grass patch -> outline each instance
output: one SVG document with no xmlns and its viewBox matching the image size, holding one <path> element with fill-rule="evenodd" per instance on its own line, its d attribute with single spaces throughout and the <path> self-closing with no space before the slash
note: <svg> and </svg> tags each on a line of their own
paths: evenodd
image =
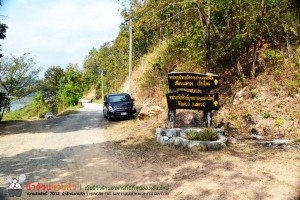
<svg viewBox="0 0 300 200">
<path fill-rule="evenodd" d="M 264 114 L 264 118 L 267 118 L 265 119 L 270 118 L 270 113 L 269 112 L 265 112 Z"/>
<path fill-rule="evenodd" d="M 299 81 L 297 80 L 288 80 L 286 84 L 289 90 L 290 97 L 291 96 L 293 97 L 296 93 L 297 95 L 298 90 L 297 89 L 298 84 L 299 86 Z"/>
<path fill-rule="evenodd" d="M 30 104 L 25 106 L 18 110 L 15 110 L 8 113 L 4 113 L 2 120 L 2 121 L 6 121 L 23 120 L 38 119 L 38 110 L 35 104 L 33 103 Z M 41 106 L 39 110 L 39 114 L 41 118 L 43 116 L 48 112 L 48 108 L 45 106 Z"/>
<path fill-rule="evenodd" d="M 26 120 L 38 120 L 38 111 L 34 103 L 30 103 L 32 104 L 27 105 L 22 108 L 21 109 L 12 111 L 8 113 L 4 113 L 2 120 L 3 121 L 7 121 Z M 80 105 L 79 105 L 72 107 L 68 107 L 67 109 L 62 112 L 57 115 L 60 116 L 77 113 L 77 111 L 78 109 L 84 107 Z M 50 111 L 46 106 L 47 105 L 45 105 L 40 108 L 40 118 L 43 118 L 46 113 Z"/>
<path fill-rule="evenodd" d="M 234 113 L 230 113 L 229 115 L 229 119 L 234 120 L 238 120 L 239 119 L 239 115 Z"/>
<path fill-rule="evenodd" d="M 214 141 L 218 139 L 218 137 L 215 130 L 212 128 L 207 128 L 209 129 L 204 129 L 204 130 L 200 132 L 195 132 L 197 131 L 192 130 L 188 133 L 188 137 L 190 140 L 207 141 Z"/>
<path fill-rule="evenodd" d="M 74 114 L 78 113 L 78 109 L 83 108 L 83 106 L 79 104 L 76 106 L 74 106 L 66 108 L 64 111 L 60 112 L 57 116 L 63 116 L 67 115 Z"/>
<path fill-rule="evenodd" d="M 96 99 L 92 101 L 94 102 L 93 103 L 99 104 L 103 104 L 103 103 L 102 99 Z"/>
<path fill-rule="evenodd" d="M 284 121 L 283 120 L 279 118 L 280 119 L 276 119 L 275 124 L 276 122 L 276 126 L 280 126 L 283 125 Z"/>
<path fill-rule="evenodd" d="M 250 92 L 252 100 L 253 99 L 256 97 L 257 97 L 257 93 L 255 89 L 251 89 Z"/>
</svg>

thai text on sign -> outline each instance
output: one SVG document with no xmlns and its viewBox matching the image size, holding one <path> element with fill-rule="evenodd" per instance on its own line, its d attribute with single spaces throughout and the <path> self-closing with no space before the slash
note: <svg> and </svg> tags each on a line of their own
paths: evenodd
<svg viewBox="0 0 300 200">
<path fill-rule="evenodd" d="M 179 91 L 177 92 L 169 93 L 165 96 L 167 96 L 167 101 L 169 109 L 182 109 L 203 110 L 218 110 L 219 108 L 219 102 L 218 95 L 217 93 L 213 94 L 193 93 L 188 92 L 184 91 Z"/>
<path fill-rule="evenodd" d="M 190 73 L 185 73 L 173 72 L 168 74 L 168 78 L 169 88 L 174 89 L 180 88 L 191 89 L 206 89 L 210 90 L 219 87 L 219 77 L 218 75 L 210 74 Z"/>
</svg>

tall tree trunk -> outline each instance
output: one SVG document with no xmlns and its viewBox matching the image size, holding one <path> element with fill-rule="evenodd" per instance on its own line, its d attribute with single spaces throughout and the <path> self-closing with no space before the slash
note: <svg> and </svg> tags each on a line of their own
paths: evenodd
<svg viewBox="0 0 300 200">
<path fill-rule="evenodd" d="M 253 56 L 252 67 L 251 71 L 251 75 L 253 80 L 255 79 L 256 71 L 257 66 L 256 68 L 257 53 L 257 43 L 254 43 Z"/>
<path fill-rule="evenodd" d="M 292 60 L 290 50 L 289 36 L 287 31 L 286 36 L 286 40 L 287 50 L 288 54 L 289 66 L 292 67 Z"/>
<path fill-rule="evenodd" d="M 205 61 L 205 73 L 208 73 L 210 70 L 210 27 L 211 19 L 210 21 L 211 15 L 211 0 L 209 0 L 207 1 L 208 5 L 208 10 L 206 26 L 206 31 L 205 44 L 206 48 Z"/>
<path fill-rule="evenodd" d="M 208 73 L 210 70 L 210 33 L 211 15 L 211 0 L 208 0 L 207 3 L 208 8 L 207 10 L 207 14 L 205 14 L 204 7 L 204 5 L 203 4 L 198 2 L 196 4 L 195 2 L 196 6 L 198 12 L 203 34 L 204 40 L 205 59 L 205 64 L 204 69 L 205 73 Z"/>
<path fill-rule="evenodd" d="M 207 14 L 205 13 L 204 6 L 203 4 L 199 2 L 195 3 L 198 11 L 200 22 L 202 27 L 202 31 L 204 39 L 205 60 L 205 64 L 204 69 L 205 73 L 208 73 L 210 70 L 210 34 L 211 6 L 211 0 L 207 0 Z M 205 121 L 206 125 L 206 127 L 210 127 L 212 122 L 211 111 L 204 111 L 203 120 Z M 203 93 L 210 93 L 210 90 L 202 90 Z"/>
<path fill-rule="evenodd" d="M 251 73 L 252 79 L 255 79 L 256 72 L 257 66 L 256 67 L 257 55 L 257 48 L 259 51 L 259 45 L 261 41 L 262 35 L 263 19 L 265 12 L 265 0 L 261 0 L 260 5 L 260 9 L 258 15 L 257 22 L 259 25 L 257 30 L 259 33 L 259 38 L 254 42 L 253 57 Z"/>
<path fill-rule="evenodd" d="M 243 68 L 240 62 L 240 58 L 238 58 L 237 63 L 236 65 L 240 76 L 242 81 L 242 85 L 244 86 L 245 82 L 245 78 L 243 70 Z"/>
<path fill-rule="evenodd" d="M 0 111 L 1 112 L 0 119 L 0 123 L 2 120 L 2 118 L 4 114 L 6 105 L 6 100 L 3 101 L 5 102 L 3 106 L 3 107 Z"/>
<path fill-rule="evenodd" d="M 11 110 L 11 100 L 9 97 L 6 101 L 5 106 L 6 111 L 8 114 Z M 9 94 L 8 96 L 10 96 Z"/>
</svg>

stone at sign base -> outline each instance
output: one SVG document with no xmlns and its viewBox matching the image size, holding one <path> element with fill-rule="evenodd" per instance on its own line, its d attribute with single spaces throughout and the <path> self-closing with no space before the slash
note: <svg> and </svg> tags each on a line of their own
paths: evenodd
<svg viewBox="0 0 300 200">
<path fill-rule="evenodd" d="M 214 129 L 218 137 L 218 140 L 214 141 L 202 141 L 190 140 L 186 139 L 187 134 L 192 130 L 194 131 L 198 131 L 205 130 L 200 128 L 195 128 L 183 129 L 177 128 L 171 129 L 157 128 L 156 131 L 156 136 L 157 142 L 161 143 L 162 144 L 173 144 L 177 146 L 181 146 L 186 147 L 193 149 L 210 150 L 219 150 L 226 146 L 227 139 L 224 135 L 222 129 L 218 128 Z"/>
</svg>

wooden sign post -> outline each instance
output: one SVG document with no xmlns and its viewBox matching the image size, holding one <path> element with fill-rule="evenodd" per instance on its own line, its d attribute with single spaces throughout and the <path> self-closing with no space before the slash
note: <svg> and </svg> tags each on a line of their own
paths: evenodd
<svg viewBox="0 0 300 200">
<path fill-rule="evenodd" d="M 206 127 L 211 127 L 212 121 L 211 110 L 219 110 L 219 101 L 217 93 L 211 94 L 210 91 L 219 87 L 219 76 L 211 74 L 187 73 L 172 72 L 168 74 L 169 93 L 166 95 L 167 99 L 168 107 L 167 128 L 173 128 L 175 123 L 176 115 L 176 109 L 182 109 L 203 110 L 205 119 Z M 185 91 L 177 91 L 177 89 L 201 89 L 203 93 L 193 93 Z"/>
</svg>

